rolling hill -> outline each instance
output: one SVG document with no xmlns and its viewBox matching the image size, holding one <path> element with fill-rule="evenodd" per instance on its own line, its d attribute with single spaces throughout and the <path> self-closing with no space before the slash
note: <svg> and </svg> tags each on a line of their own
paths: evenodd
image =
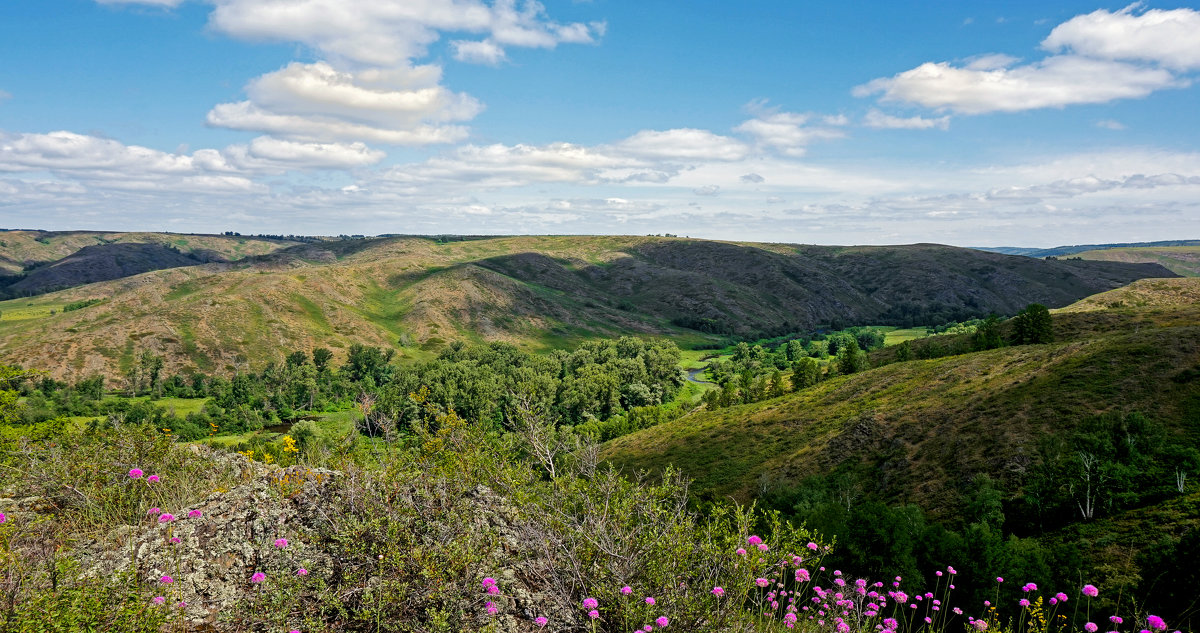
<svg viewBox="0 0 1200 633">
<path fill-rule="evenodd" d="M 168 372 L 198 369 L 227 373 L 277 360 L 283 351 L 328 346 L 337 354 L 353 343 L 400 346 L 402 356 L 422 359 L 453 340 L 507 340 L 535 349 L 561 347 L 587 338 L 639 333 L 671 336 L 688 345 L 713 340 L 716 335 L 750 336 L 809 330 L 833 323 L 930 323 L 994 312 L 1011 313 L 1033 301 L 1056 307 L 1143 277 L 1173 277 L 1159 265 L 1076 261 L 1044 261 L 944 246 L 834 247 L 733 243 L 658 237 L 553 237 L 545 236 L 442 241 L 397 237 L 299 244 L 242 260 L 157 270 L 26 299 L 0 302 L 0 362 L 37 366 L 58 377 L 117 372 L 144 349 L 165 356 Z M 69 304 L 92 300 L 97 304 L 63 312 Z"/>
<path fill-rule="evenodd" d="M 867 476 L 883 498 L 918 504 L 935 514 L 952 510 L 955 500 L 976 474 L 986 474 L 1007 485 L 1015 485 L 1035 461 L 1041 439 L 1063 433 L 1100 414 L 1140 412 L 1200 445 L 1200 303 L 1193 300 L 1200 289 L 1200 279 L 1144 280 L 1055 312 L 1056 343 L 1019 346 L 925 360 L 894 362 L 857 374 L 835 378 L 807 390 L 758 403 L 696 413 L 614 440 L 605 446 L 603 456 L 625 468 L 659 470 L 672 463 L 693 479 L 696 493 L 750 499 L 762 488 L 793 485 L 806 477 L 846 466 Z M 1129 304 L 1129 297 L 1150 297 L 1137 308 Z M 894 354 L 887 349 L 876 355 L 876 361 Z"/>
<path fill-rule="evenodd" d="M 1200 245 L 1183 246 L 1135 247 L 1091 250 L 1078 253 L 1074 256 L 1087 260 L 1141 263 L 1157 263 L 1182 276 L 1200 276 Z"/>
</svg>

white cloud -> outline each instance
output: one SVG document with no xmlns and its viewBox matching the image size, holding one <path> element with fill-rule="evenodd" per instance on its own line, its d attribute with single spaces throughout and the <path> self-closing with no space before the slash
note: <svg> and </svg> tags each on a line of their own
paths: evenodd
<svg viewBox="0 0 1200 633">
<path fill-rule="evenodd" d="M 1190 81 L 1171 72 L 1200 68 L 1200 12 L 1190 9 L 1140 11 L 1140 2 L 1115 13 L 1103 10 L 1075 17 L 1056 27 L 1041 44 L 1042 48 L 1057 54 L 1032 63 L 1017 65 L 1018 59 L 1004 54 L 985 54 L 968 61 L 964 67 L 945 62 L 929 62 L 890 77 L 875 79 L 852 90 L 858 97 L 880 94 L 880 100 L 912 103 L 942 111 L 970 114 L 1019 111 L 1144 97 L 1160 89 L 1188 86 Z"/>
<path fill-rule="evenodd" d="M 935 128 L 944 130 L 948 129 L 950 117 L 946 116 L 935 118 L 926 118 L 919 116 L 904 118 L 893 116 L 871 108 L 864 117 L 864 126 L 881 129 L 931 129 Z"/>
<path fill-rule="evenodd" d="M 692 190 L 693 193 L 698 196 L 714 196 L 718 195 L 720 189 L 720 185 L 704 185 L 706 186 L 699 187 Z"/>
<path fill-rule="evenodd" d="M 1029 65 L 989 70 L 977 70 L 956 67 L 946 63 L 927 63 L 889 78 L 876 79 L 854 89 L 854 95 L 860 97 L 880 93 L 881 101 L 908 102 L 942 111 L 947 110 L 963 114 L 979 114 L 999 111 L 1010 112 L 1087 103 L 1102 103 L 1118 99 L 1143 97 L 1156 90 L 1183 85 L 1167 70 L 1119 62 L 1060 54 Z"/>
<path fill-rule="evenodd" d="M 9 93 L 3 90 L 0 90 L 0 102 L 2 102 L 6 100 L 13 98 L 12 97 L 11 93 Z"/>
<path fill-rule="evenodd" d="M 765 102 L 753 102 L 747 107 L 756 117 L 738 125 L 734 131 L 751 136 L 759 147 L 768 148 L 789 156 L 798 157 L 804 154 L 808 145 L 817 140 L 840 138 L 846 134 L 833 126 L 845 125 L 848 121 L 844 116 L 820 117 L 824 126 L 808 125 L 813 115 L 778 111 L 766 107 Z"/>
<path fill-rule="evenodd" d="M 216 105 L 208 114 L 207 121 L 212 126 L 266 133 L 294 140 L 320 142 L 365 140 L 396 145 L 416 145 L 451 142 L 466 138 L 466 129 L 445 122 L 471 119 L 483 108 L 472 97 L 453 93 L 438 84 L 441 76 L 440 68 L 428 66 L 384 70 L 370 69 L 354 73 L 338 71 L 327 63 L 294 64 L 252 80 L 246 88 L 249 101 Z"/>
<path fill-rule="evenodd" d="M 992 70 L 1009 67 L 1019 61 L 1019 59 L 1005 54 L 986 54 L 969 59 L 965 67 L 972 70 Z"/>
<path fill-rule="evenodd" d="M 217 4 L 210 18 L 211 26 L 222 32 L 242 39 L 297 42 L 312 46 L 331 59 L 376 66 L 395 66 L 424 55 L 428 46 L 439 38 L 439 32 L 464 32 L 487 35 L 495 45 L 550 48 L 560 43 L 590 43 L 603 32 L 603 24 L 559 23 L 547 19 L 543 6 L 535 1 L 498 0 L 490 5 L 478 0 L 372 0 L 368 2 L 348 2 L 344 0 L 212 0 Z"/>
<path fill-rule="evenodd" d="M 765 182 L 765 178 L 760 175 L 756 173 L 749 173 L 741 176 L 740 179 L 741 182 L 753 184 L 760 184 Z"/>
<path fill-rule="evenodd" d="M 750 150 L 745 144 L 735 139 L 718 135 L 706 130 L 687 128 L 660 131 L 652 130 L 644 130 L 616 144 L 615 148 L 625 153 L 648 158 L 713 160 L 734 161 L 744 158 Z"/>
<path fill-rule="evenodd" d="M 339 144 L 311 143 L 299 143 L 264 136 L 256 138 L 248 145 L 236 145 L 225 149 L 225 155 L 229 162 L 241 168 L 255 170 L 287 168 L 302 169 L 348 169 L 375 164 L 384 159 L 385 153 L 368 147 L 362 143 Z"/>
<path fill-rule="evenodd" d="M 1101 9 L 1085 15 L 1077 16 L 1056 27 L 1042 43 L 1044 48 L 1053 52 L 1069 50 L 1081 55 L 1104 59 L 1145 61 L 1180 70 L 1200 69 L 1200 12 L 1186 8 L 1167 10 L 1156 9 L 1141 11 L 1142 3 L 1136 3 L 1114 13 Z"/>
<path fill-rule="evenodd" d="M 554 143 L 543 146 L 494 144 L 486 146 L 465 145 L 444 156 L 436 157 L 419 164 L 393 167 L 379 174 L 380 181 L 391 187 L 419 187 L 431 183 L 459 183 L 468 182 L 481 187 L 517 187 L 535 183 L 590 183 L 638 180 L 663 180 L 670 175 L 654 169 L 645 161 L 617 154 L 603 148 L 592 148 L 566 143 Z"/>
<path fill-rule="evenodd" d="M 459 61 L 490 65 L 497 65 L 507 58 L 504 49 L 491 40 L 476 41 L 464 40 L 456 40 L 451 43 L 454 49 L 454 58 Z"/>
<path fill-rule="evenodd" d="M 1096 122 L 1095 125 L 1100 128 L 1105 129 L 1118 131 L 1126 129 L 1126 126 L 1118 121 L 1111 119 L 1104 119 Z"/>
</svg>

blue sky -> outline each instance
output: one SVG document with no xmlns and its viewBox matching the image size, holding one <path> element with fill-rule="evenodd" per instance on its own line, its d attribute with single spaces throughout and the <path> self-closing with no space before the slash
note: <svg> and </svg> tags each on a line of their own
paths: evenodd
<svg viewBox="0 0 1200 633">
<path fill-rule="evenodd" d="M 526 2 L 515 0 L 43 0 L 0 5 L 0 226 L 11 228 L 337 233 L 670 233 L 720 239 L 859 244 L 938 242 L 963 245 L 1030 245 L 1200 238 L 1200 91 L 1200 11 L 1189 5 L 1058 2 L 877 2 L 825 6 L 793 2 Z"/>
</svg>

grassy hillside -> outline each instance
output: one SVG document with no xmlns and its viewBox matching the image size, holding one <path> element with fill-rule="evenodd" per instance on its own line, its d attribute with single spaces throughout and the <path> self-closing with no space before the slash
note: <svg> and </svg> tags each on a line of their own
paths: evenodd
<svg viewBox="0 0 1200 633">
<path fill-rule="evenodd" d="M 1200 276 L 1200 245 L 1185 246 L 1133 247 L 1085 251 L 1074 255 L 1085 260 L 1139 263 L 1157 263 L 1182 276 Z"/>
<path fill-rule="evenodd" d="M 0 232 L 0 296 L 30 296 L 64 288 L 130 276 L 150 271 L 204 263 L 230 261 L 264 254 L 298 243 L 294 241 L 236 236 L 157 233 L 132 233 L 75 231 L 54 232 L 17 230 Z"/>
<path fill-rule="evenodd" d="M 792 485 L 808 476 L 848 467 L 869 477 L 881 496 L 900 502 L 915 502 L 936 513 L 947 511 L 976 474 L 985 473 L 1005 484 L 1015 484 L 1034 461 L 1041 438 L 1064 432 L 1099 414 L 1139 412 L 1200 443 L 1200 304 L 1185 298 L 1200 290 L 1200 280 L 1145 280 L 1114 295 L 1146 294 L 1161 283 L 1165 295 L 1153 308 L 1124 306 L 1085 309 L 1095 298 L 1055 314 L 1056 343 L 1009 347 L 984 352 L 889 364 L 862 373 L 836 378 L 801 392 L 758 403 L 710 412 L 700 412 L 615 440 L 604 448 L 605 457 L 627 468 L 659 470 L 672 463 L 694 479 L 697 493 L 749 499 L 764 488 Z"/>
<path fill-rule="evenodd" d="M 425 358 L 451 341 L 505 340 L 533 349 L 565 347 L 584 339 L 634 333 L 668 335 L 685 345 L 714 340 L 714 335 L 751 335 L 806 331 L 831 323 L 930 322 L 991 312 L 1010 313 L 1033 301 L 1055 306 L 1144 277 L 1172 275 L 1160 266 L 1101 262 L 1053 262 L 933 245 L 855 248 L 744 244 L 652 237 L 510 237 L 444 243 L 422 238 L 387 238 L 303 244 L 234 262 L 160 270 L 25 299 L 0 302 L 0 361 L 42 367 L 59 377 L 118 372 L 144 349 L 165 356 L 169 373 L 191 368 L 228 373 L 280 359 L 287 350 L 331 347 L 338 356 L 352 343 L 399 346 L 404 357 Z M 97 299 L 99 304 L 63 313 L 70 303 Z"/>
</svg>

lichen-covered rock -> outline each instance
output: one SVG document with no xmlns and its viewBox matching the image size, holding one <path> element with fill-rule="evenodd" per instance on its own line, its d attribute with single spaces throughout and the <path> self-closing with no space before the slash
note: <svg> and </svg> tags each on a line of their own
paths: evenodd
<svg viewBox="0 0 1200 633">
<path fill-rule="evenodd" d="M 148 514 L 142 526 L 117 528 L 105 541 L 83 544 L 77 551 L 88 575 L 107 575 L 115 571 L 132 568 L 140 579 L 159 585 L 164 601 L 173 606 L 183 603 L 189 622 L 218 625 L 221 613 L 249 597 L 256 588 L 256 574 L 265 574 L 265 582 L 296 574 L 301 567 L 314 576 L 331 573 L 330 556 L 309 542 L 319 523 L 325 519 L 323 506 L 337 472 L 298 466 L 282 468 L 254 463 L 240 455 L 213 453 L 213 459 L 236 461 L 242 468 L 243 484 L 230 490 L 216 493 L 187 508 L 161 508 L 161 513 Z"/>
</svg>

